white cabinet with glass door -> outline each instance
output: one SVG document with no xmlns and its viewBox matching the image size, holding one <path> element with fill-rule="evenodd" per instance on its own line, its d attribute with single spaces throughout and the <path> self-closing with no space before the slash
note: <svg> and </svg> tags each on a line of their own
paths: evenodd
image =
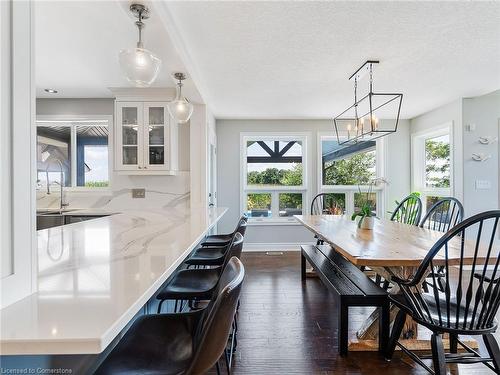
<svg viewBox="0 0 500 375">
<path fill-rule="evenodd" d="M 116 112 L 116 140 L 115 169 L 126 174 L 173 174 L 177 168 L 176 126 L 171 126 L 166 102 L 123 102 L 117 101 L 115 106 Z"/>
<path fill-rule="evenodd" d="M 135 170 L 142 169 L 143 163 L 142 147 L 143 129 L 143 107 L 142 103 L 131 103 L 124 102 L 120 103 L 116 103 L 116 142 L 117 140 L 116 167 L 117 170 Z"/>
</svg>

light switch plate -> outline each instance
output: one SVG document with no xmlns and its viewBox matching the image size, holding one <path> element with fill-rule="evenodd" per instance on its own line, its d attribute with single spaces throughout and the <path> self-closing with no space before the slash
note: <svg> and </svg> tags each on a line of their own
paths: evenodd
<svg viewBox="0 0 500 375">
<path fill-rule="evenodd" d="M 468 132 L 474 132 L 476 128 L 476 125 L 473 123 L 469 123 L 471 124 L 466 124 L 465 126 L 465 130 Z"/>
<path fill-rule="evenodd" d="M 484 190 L 491 189 L 491 181 L 487 180 L 476 180 L 475 183 L 476 190 Z"/>
<path fill-rule="evenodd" d="M 137 189 L 132 189 L 132 198 L 145 198 L 145 189 L 143 188 L 135 188 Z"/>
</svg>

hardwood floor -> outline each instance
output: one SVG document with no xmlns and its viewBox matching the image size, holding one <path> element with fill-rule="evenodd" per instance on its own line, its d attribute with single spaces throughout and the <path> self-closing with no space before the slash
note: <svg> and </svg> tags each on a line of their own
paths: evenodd
<svg viewBox="0 0 500 375">
<path fill-rule="evenodd" d="M 242 293 L 239 320 L 238 346 L 233 367 L 233 374 L 326 374 L 385 374 L 428 374 L 425 370 L 416 365 L 407 357 L 398 352 L 392 362 L 387 362 L 376 353 L 350 352 L 347 358 L 340 357 L 337 353 L 337 310 L 332 298 L 319 279 L 309 278 L 304 285 L 300 279 L 300 252 L 286 252 L 282 255 L 267 255 L 263 253 L 244 253 L 242 259 L 246 269 L 246 278 Z M 451 367 L 451 374 L 492 374 L 490 370 L 482 365 L 455 365 Z M 355 331 L 372 310 L 368 308 L 350 309 L 350 328 Z"/>
</svg>

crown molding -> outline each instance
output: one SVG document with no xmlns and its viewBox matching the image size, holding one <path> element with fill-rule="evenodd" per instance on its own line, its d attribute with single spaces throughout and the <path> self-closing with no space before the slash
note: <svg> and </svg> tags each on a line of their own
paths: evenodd
<svg viewBox="0 0 500 375">
<path fill-rule="evenodd" d="M 123 87 L 109 87 L 109 89 L 117 101 L 171 101 L 175 96 L 176 92 L 176 88 L 161 88 L 157 87 L 151 88 Z"/>
</svg>

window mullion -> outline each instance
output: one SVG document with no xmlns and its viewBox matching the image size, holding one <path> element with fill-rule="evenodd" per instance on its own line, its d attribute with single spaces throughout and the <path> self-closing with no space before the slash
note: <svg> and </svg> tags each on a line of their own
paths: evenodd
<svg viewBox="0 0 500 375">
<path fill-rule="evenodd" d="M 272 191 L 271 204 L 271 209 L 272 213 L 271 217 L 275 219 L 279 218 L 279 191 Z"/>
<path fill-rule="evenodd" d="M 354 210 L 354 191 L 347 191 L 345 192 L 346 198 L 346 213 L 349 217 L 350 216 L 353 214 Z"/>
</svg>

